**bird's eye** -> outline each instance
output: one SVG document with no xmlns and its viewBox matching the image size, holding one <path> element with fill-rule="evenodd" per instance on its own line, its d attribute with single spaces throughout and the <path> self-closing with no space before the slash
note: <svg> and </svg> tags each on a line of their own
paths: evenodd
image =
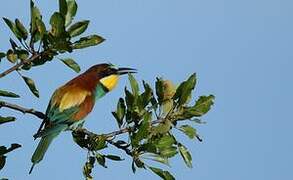
<svg viewBox="0 0 293 180">
<path fill-rule="evenodd" d="M 104 70 L 103 75 L 104 76 L 108 76 L 114 74 L 115 74 L 116 70 L 112 68 L 108 68 Z"/>
<path fill-rule="evenodd" d="M 112 72 L 114 72 L 112 68 L 109 68 L 107 71 L 108 76 L 109 75 L 114 73 Z"/>
</svg>

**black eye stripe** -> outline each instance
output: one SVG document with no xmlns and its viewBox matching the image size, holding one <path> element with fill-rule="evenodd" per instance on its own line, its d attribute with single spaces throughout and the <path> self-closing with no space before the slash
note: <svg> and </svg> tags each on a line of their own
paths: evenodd
<svg viewBox="0 0 293 180">
<path fill-rule="evenodd" d="M 104 71 L 102 71 L 100 75 L 102 76 L 100 77 L 104 77 L 114 74 L 116 74 L 116 71 L 118 70 L 114 69 L 109 68 L 105 69 Z"/>
</svg>

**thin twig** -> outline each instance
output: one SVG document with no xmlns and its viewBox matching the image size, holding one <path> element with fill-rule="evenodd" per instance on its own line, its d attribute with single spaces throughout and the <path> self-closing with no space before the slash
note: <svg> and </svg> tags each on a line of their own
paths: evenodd
<svg viewBox="0 0 293 180">
<path fill-rule="evenodd" d="M 18 105 L 2 101 L 0 101 L 0 110 L 3 107 L 9 108 L 23 113 L 31 114 L 43 120 L 46 118 L 46 115 L 43 113 L 39 111 L 33 110 L 35 109 L 30 109 L 22 107 Z"/>
<path fill-rule="evenodd" d="M 104 134 L 105 136 L 109 138 L 112 137 L 122 134 L 126 133 L 131 131 L 131 128 L 124 128 L 116 131 L 114 131 L 110 133 Z M 160 119 L 152 121 L 151 125 L 154 125 L 160 123 L 164 121 L 163 119 Z"/>
<path fill-rule="evenodd" d="M 0 74 L 0 78 L 1 78 L 14 71 L 21 67 L 23 65 L 31 62 L 35 60 L 41 56 L 43 54 L 41 53 L 33 55 L 31 57 L 25 60 L 24 60 L 10 68 L 5 71 L 1 73 Z"/>
<path fill-rule="evenodd" d="M 115 131 L 105 134 L 101 134 L 107 138 L 107 140 L 111 140 L 113 136 L 114 138 L 115 136 L 129 132 L 133 129 L 131 128 L 125 128 Z M 83 133 L 91 137 L 96 136 L 98 135 L 84 128 L 79 128 L 75 130 L 75 131 Z M 151 125 L 154 125 L 160 123 L 164 121 L 163 119 L 158 119 L 160 120 L 156 120 L 152 121 Z"/>
</svg>

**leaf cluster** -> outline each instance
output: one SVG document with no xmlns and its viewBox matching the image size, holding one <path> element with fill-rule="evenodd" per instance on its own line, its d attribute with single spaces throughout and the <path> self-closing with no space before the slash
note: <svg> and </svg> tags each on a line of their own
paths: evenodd
<svg viewBox="0 0 293 180">
<path fill-rule="evenodd" d="M 0 146 L 0 170 L 3 169 L 4 165 L 5 167 L 6 162 L 6 158 L 7 158 L 6 154 L 10 152 L 15 150 L 16 149 L 21 147 L 21 145 L 17 144 L 10 144 L 12 145 L 8 148 L 4 146 Z"/>
<path fill-rule="evenodd" d="M 34 67 L 40 66 L 55 59 L 59 60 L 76 72 L 80 71 L 79 65 L 71 58 L 58 57 L 65 53 L 70 53 L 78 49 L 87 48 L 91 46 L 95 46 L 103 42 L 105 40 L 101 36 L 95 34 L 82 36 L 87 29 L 90 22 L 89 20 L 82 20 L 75 22 L 73 21 L 78 9 L 77 3 L 73 0 L 59 0 L 59 10 L 53 13 L 50 18 L 49 23 L 44 23 L 41 12 L 32 0 L 30 2 L 30 20 L 29 27 L 26 27 L 20 19 L 10 20 L 9 18 L 3 17 L 5 23 L 11 31 L 13 36 L 9 39 L 10 47 L 7 51 L 0 52 L 0 61 L 5 58 L 8 61 L 14 65 L 17 65 L 17 69 L 18 73 L 22 78 L 29 89 L 36 97 L 39 97 L 39 92 L 33 79 L 23 75 L 23 71 L 27 71 Z"/>
<path fill-rule="evenodd" d="M 117 103 L 117 108 L 112 113 L 120 130 L 111 134 L 94 135 L 88 137 L 88 134 L 83 134 L 83 136 L 73 133 L 74 140 L 83 148 L 87 148 L 92 155 L 89 157 L 84 169 L 92 169 L 95 163 L 91 163 L 91 168 L 87 168 L 89 162 L 96 162 L 104 167 L 107 159 L 105 155 L 102 155 L 100 151 L 107 148 L 111 145 L 124 151 L 132 160 L 132 171 L 135 173 L 137 169 L 148 169 L 162 178 L 166 180 L 175 179 L 171 173 L 165 170 L 153 166 L 152 162 L 159 163 L 170 166 L 169 160 L 177 155 L 181 156 L 187 167 L 192 168 L 192 157 L 187 147 L 180 142 L 176 136 L 178 133 L 182 133 L 191 139 L 200 139 L 194 125 L 203 123 L 199 118 L 207 113 L 213 104 L 214 99 L 214 95 L 205 96 L 201 96 L 193 103 L 189 103 L 192 99 L 192 93 L 196 85 L 196 75 L 192 74 L 186 81 L 183 81 L 177 88 L 171 81 L 158 78 L 156 80 L 154 91 L 149 84 L 143 81 L 141 88 L 133 75 L 129 74 L 130 88 L 125 88 L 125 96 L 120 98 Z M 118 139 L 118 134 L 127 133 L 127 139 L 124 137 Z M 99 157 L 97 161 L 90 161 L 91 158 L 97 157 L 97 153 Z M 84 173 L 86 177 L 90 177 L 90 173 Z M 94 140 L 98 137 L 98 143 Z"/>
<path fill-rule="evenodd" d="M 103 42 L 105 40 L 100 36 L 95 34 L 89 35 L 84 35 L 90 22 L 89 20 L 74 21 L 74 18 L 77 12 L 78 7 L 75 0 L 59 0 L 59 11 L 53 12 L 48 23 L 44 23 L 42 14 L 34 1 L 30 0 L 30 21 L 28 27 L 18 18 L 12 20 L 6 17 L 2 17 L 4 22 L 10 30 L 13 36 L 9 38 L 10 47 L 5 51 L 0 51 L 0 62 L 6 60 L 12 65 L 12 67 L 0 75 L 0 78 L 13 71 L 17 71 L 24 83 L 36 98 L 40 96 L 37 86 L 33 79 L 24 74 L 33 68 L 41 66 L 48 62 L 55 60 L 59 60 L 76 72 L 80 71 L 79 65 L 72 58 L 62 57 L 63 54 L 72 52 L 78 49 L 82 49 L 97 45 Z M 0 90 L 0 97 L 11 98 L 18 98 L 21 97 L 17 94 L 8 90 Z M 11 116 L 6 117 L 0 116 L 0 125 L 17 120 L 16 118 Z M 2 153 L 5 146 L 1 146 L 1 154 L 0 170 L 4 166 L 6 157 Z M 0 109 L 1 107 L 1 101 L 0 103 Z"/>
</svg>

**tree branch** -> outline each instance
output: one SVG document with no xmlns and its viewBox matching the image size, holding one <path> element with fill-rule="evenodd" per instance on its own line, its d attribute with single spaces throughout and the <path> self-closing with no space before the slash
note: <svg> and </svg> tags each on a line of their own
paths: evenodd
<svg viewBox="0 0 293 180">
<path fill-rule="evenodd" d="M 131 131 L 131 128 L 124 128 L 116 131 L 114 131 L 110 133 L 104 134 L 105 136 L 109 138 L 112 137 L 122 134 L 126 133 Z M 151 122 L 151 125 L 154 125 L 160 123 L 164 121 L 163 119 L 157 119 L 159 120 L 155 120 Z"/>
<path fill-rule="evenodd" d="M 108 133 L 102 135 L 105 136 L 108 140 L 115 136 L 129 132 L 133 129 L 131 128 L 125 128 L 115 131 Z M 79 128 L 75 130 L 75 131 L 83 133 L 89 136 L 94 136 L 98 135 L 84 128 Z M 163 119 L 160 119 L 152 121 L 151 125 L 154 125 L 160 123 L 164 121 Z"/>
<path fill-rule="evenodd" d="M 35 109 L 30 109 L 22 107 L 18 105 L 2 101 L 0 101 L 0 110 L 3 107 L 9 108 L 23 113 L 25 114 L 28 113 L 26 114 L 31 114 L 43 120 L 46 118 L 46 115 L 43 113 L 39 111 L 33 110 Z"/>
<path fill-rule="evenodd" d="M 3 101 L 0 101 L 0 109 L 3 107 L 9 108 L 23 113 L 26 114 L 31 114 L 43 120 L 47 117 L 46 116 L 43 112 L 37 111 L 36 110 L 27 108 L 14 104 Z M 105 134 L 102 135 L 106 136 L 109 140 L 112 137 L 132 131 L 131 130 L 131 128 L 125 128 Z M 75 131 L 81 132 L 89 136 L 96 136 L 96 134 L 84 128 L 79 128 Z M 164 119 L 160 119 L 158 120 L 152 121 L 152 125 L 157 124 L 164 121 L 162 120 Z"/>
<path fill-rule="evenodd" d="M 31 109 L 25 108 L 18 105 L 2 101 L 0 101 L 0 109 L 3 107 L 9 108 L 23 113 L 26 114 L 31 114 L 43 120 L 46 119 L 46 115 L 42 112 Z M 111 142 L 112 137 L 114 137 L 118 135 L 126 133 L 131 131 L 133 129 L 128 127 L 119 130 L 104 134 L 103 134 L 107 139 L 107 141 L 111 144 L 115 146 L 115 143 Z M 98 135 L 84 128 L 79 128 L 75 130 L 75 131 L 86 134 L 87 135 L 91 137 L 96 136 Z M 156 124 L 161 123 L 165 120 L 163 119 L 159 119 L 151 122 L 151 125 L 155 125 Z M 202 139 L 197 135 L 196 136 L 196 137 L 201 143 Z"/>
<path fill-rule="evenodd" d="M 35 60 L 40 57 L 41 57 L 42 53 L 38 53 L 38 54 L 33 55 L 29 58 L 25 60 L 24 60 L 8 69 L 5 71 L 1 73 L 0 74 L 0 78 L 1 78 L 14 71 L 21 67 L 23 65 L 31 62 Z"/>
</svg>

